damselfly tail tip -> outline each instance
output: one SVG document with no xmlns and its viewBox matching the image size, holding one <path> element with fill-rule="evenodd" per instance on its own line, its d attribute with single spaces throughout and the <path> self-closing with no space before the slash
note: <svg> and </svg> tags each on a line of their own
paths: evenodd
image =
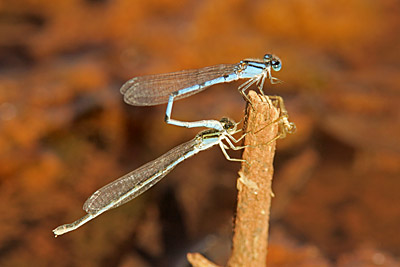
<svg viewBox="0 0 400 267">
<path fill-rule="evenodd" d="M 291 122 L 288 122 L 288 123 L 285 127 L 286 132 L 290 134 L 292 134 L 296 132 L 297 131 L 297 127 L 296 127 L 295 123 Z"/>
<path fill-rule="evenodd" d="M 65 234 L 66 232 L 70 232 L 66 229 L 68 228 L 64 226 L 66 225 L 63 225 L 58 227 L 53 230 L 52 231 L 55 237 L 56 238 L 61 235 Z"/>
<path fill-rule="evenodd" d="M 57 238 L 59 235 L 56 230 L 58 229 L 55 229 L 51 232 L 53 232 L 55 238 Z"/>
</svg>

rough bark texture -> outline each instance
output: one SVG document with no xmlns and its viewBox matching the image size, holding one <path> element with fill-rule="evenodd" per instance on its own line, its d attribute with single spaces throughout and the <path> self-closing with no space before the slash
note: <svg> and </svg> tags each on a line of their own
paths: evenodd
<svg viewBox="0 0 400 267">
<path fill-rule="evenodd" d="M 245 131 L 249 133 L 245 138 L 245 144 L 250 146 L 244 149 L 243 157 L 247 162 L 243 163 L 237 180 L 238 198 L 233 241 L 233 250 L 227 266 L 233 267 L 240 266 L 266 266 L 269 222 L 271 199 L 273 195 L 271 187 L 273 172 L 273 160 L 275 152 L 275 141 L 268 143 L 276 137 L 278 130 L 278 123 L 269 124 L 279 117 L 279 110 L 274 107 L 268 98 L 262 100 L 255 92 L 250 92 L 249 96 L 254 108 L 249 105 L 247 109 L 248 113 Z"/>
<path fill-rule="evenodd" d="M 188 253 L 187 256 L 187 258 L 190 263 L 193 267 L 220 267 L 220 266 L 215 264 L 207 259 L 199 253 Z"/>
<path fill-rule="evenodd" d="M 273 194 L 271 187 L 273 172 L 273 160 L 275 152 L 275 138 L 278 132 L 278 123 L 273 123 L 279 116 L 279 111 L 271 102 L 269 98 L 261 97 L 251 90 L 249 97 L 253 106 L 248 105 L 244 130 L 247 134 L 245 138 L 245 145 L 249 145 L 244 150 L 243 157 L 246 161 L 242 165 L 237 182 L 238 194 L 238 198 L 233 241 L 233 250 L 227 265 L 231 267 L 248 266 L 266 266 L 269 221 L 270 213 L 271 198 Z M 197 253 L 188 253 L 188 261 L 194 266 L 198 267 L 217 266 Z"/>
</svg>

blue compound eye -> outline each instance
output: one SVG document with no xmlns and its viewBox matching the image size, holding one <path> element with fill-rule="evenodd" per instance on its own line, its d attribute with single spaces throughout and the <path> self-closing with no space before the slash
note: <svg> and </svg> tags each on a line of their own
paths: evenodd
<svg viewBox="0 0 400 267">
<path fill-rule="evenodd" d="M 272 69 L 275 71 L 279 71 L 281 68 L 282 67 L 281 62 L 279 59 L 274 59 L 276 60 L 272 60 L 271 63 Z"/>
</svg>

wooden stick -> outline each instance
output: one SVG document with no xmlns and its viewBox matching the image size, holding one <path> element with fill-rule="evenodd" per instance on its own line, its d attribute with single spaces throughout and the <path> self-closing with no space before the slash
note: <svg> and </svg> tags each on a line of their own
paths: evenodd
<svg viewBox="0 0 400 267">
<path fill-rule="evenodd" d="M 187 258 L 189 262 L 194 267 L 220 267 L 207 259 L 199 253 L 188 253 L 187 256 Z"/>
<path fill-rule="evenodd" d="M 231 255 L 227 265 L 231 267 L 248 266 L 266 266 L 269 222 L 271 198 L 273 194 L 271 187 L 273 172 L 273 160 L 275 152 L 275 142 L 278 132 L 278 123 L 274 123 L 279 117 L 279 110 L 273 105 L 268 97 L 264 97 L 257 95 L 254 91 L 250 91 L 249 96 L 252 106 L 248 105 L 246 115 L 246 120 L 244 129 L 247 134 L 245 138 L 245 145 L 250 145 L 244 149 L 243 157 L 246 161 L 242 165 L 237 182 L 238 194 L 238 198 L 233 241 L 233 247 Z M 190 263 L 196 267 L 205 267 L 218 266 L 197 253 L 188 253 L 187 257 Z"/>
<path fill-rule="evenodd" d="M 247 129 L 244 130 L 248 133 L 245 139 L 245 145 L 249 145 L 243 153 L 243 157 L 246 161 L 239 172 L 239 179 L 237 180 L 238 198 L 234 232 L 232 253 L 228 262 L 228 266 L 232 267 L 243 266 L 266 266 L 269 222 L 271 199 L 273 195 L 271 187 L 273 172 L 273 161 L 276 144 L 274 139 L 278 133 L 278 123 L 273 123 L 279 116 L 279 111 L 271 102 L 268 97 L 263 100 L 254 92 L 252 91 L 248 94 L 253 107 L 249 105 L 247 109 Z"/>
</svg>

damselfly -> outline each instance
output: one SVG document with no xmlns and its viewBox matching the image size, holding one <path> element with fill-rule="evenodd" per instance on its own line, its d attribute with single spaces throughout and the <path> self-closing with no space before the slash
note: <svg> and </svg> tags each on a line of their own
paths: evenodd
<svg viewBox="0 0 400 267">
<path fill-rule="evenodd" d="M 129 104 L 137 106 L 149 106 L 168 103 L 165 117 L 165 121 L 169 124 L 190 128 L 197 127 L 204 127 L 211 128 L 222 131 L 221 124 L 216 120 L 204 120 L 192 122 L 185 122 L 171 119 L 173 101 L 187 97 L 197 93 L 215 84 L 226 83 L 243 79 L 250 79 L 239 86 L 238 90 L 247 101 L 248 99 L 245 92 L 251 85 L 256 84 L 261 94 L 263 94 L 263 87 L 265 79 L 269 79 L 272 84 L 279 82 L 279 79 L 272 77 L 271 70 L 278 71 L 281 69 L 281 62 L 279 58 L 271 54 L 267 54 L 261 59 L 246 59 L 241 61 L 237 64 L 222 64 L 199 69 L 185 70 L 176 72 L 135 77 L 126 82 L 119 91 L 124 95 L 124 101 Z"/>
<path fill-rule="evenodd" d="M 240 141 L 244 135 L 238 139 L 234 138 L 233 134 L 240 132 L 237 128 L 238 123 L 226 118 L 222 118 L 219 122 L 223 130 L 209 129 L 198 133 L 195 138 L 174 148 L 158 158 L 121 177 L 96 191 L 92 196 L 90 196 L 84 204 L 83 209 L 88 213 L 85 216 L 70 224 L 61 225 L 52 231 L 57 236 L 74 230 L 103 213 L 108 210 L 112 209 L 124 204 L 138 196 L 153 186 L 171 171 L 175 167 L 184 160 L 191 157 L 199 152 L 210 148 L 218 144 L 227 159 L 231 161 L 244 161 L 241 159 L 230 158 L 225 149 L 237 150 L 244 148 L 233 144 Z"/>
</svg>

